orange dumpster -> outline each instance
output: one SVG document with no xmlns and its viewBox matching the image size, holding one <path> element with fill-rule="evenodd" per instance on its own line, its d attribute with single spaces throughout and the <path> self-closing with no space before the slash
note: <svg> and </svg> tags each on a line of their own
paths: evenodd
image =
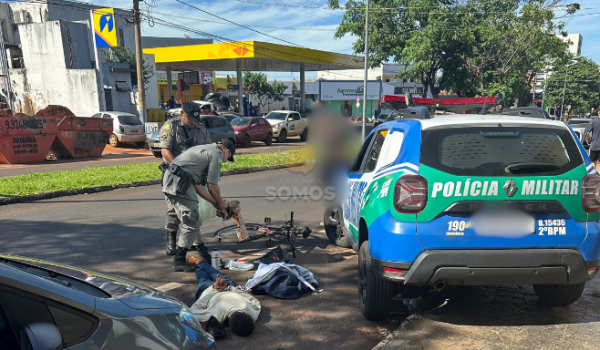
<svg viewBox="0 0 600 350">
<path fill-rule="evenodd" d="M 0 163 L 9 164 L 17 164 L 43 162 L 56 136 L 57 130 L 57 123 L 56 118 L 48 117 L 24 117 L 18 118 L 10 116 L 11 117 L 0 117 Z"/>
<path fill-rule="evenodd" d="M 58 124 L 58 135 L 54 143 L 53 148 L 61 153 L 61 155 L 67 158 L 79 158 L 100 157 L 103 151 L 113 130 L 113 120 L 106 118 L 88 118 L 64 117 L 59 119 Z"/>
</svg>

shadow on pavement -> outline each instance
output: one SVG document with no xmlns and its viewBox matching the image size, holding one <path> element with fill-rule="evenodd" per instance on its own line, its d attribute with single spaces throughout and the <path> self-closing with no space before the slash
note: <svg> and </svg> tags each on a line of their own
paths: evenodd
<svg viewBox="0 0 600 350">
<path fill-rule="evenodd" d="M 280 300 L 265 296 L 258 296 L 263 309 L 255 331 L 249 338 L 239 338 L 229 331 L 226 337 L 217 341 L 220 349 L 360 349 L 371 348 L 380 341 L 387 331 L 397 328 L 402 318 L 396 315 L 380 322 L 369 322 L 362 317 L 358 309 L 356 255 L 350 250 L 330 245 L 324 234 L 319 232 L 320 227 L 312 227 L 316 232 L 307 239 L 297 238 L 297 258 L 289 261 L 306 267 L 313 272 L 324 292 L 307 294 L 297 300 Z M 97 224 L 71 222 L 39 221 L 29 221 L 23 218 L 3 220 L 0 244 L 3 253 L 30 257 L 62 263 L 110 274 L 154 287 L 176 282 L 182 285 L 168 293 L 191 305 L 196 287 L 195 274 L 170 272 L 172 257 L 164 256 L 165 232 L 160 227 L 155 229 L 144 227 L 146 221 L 156 220 L 156 217 L 140 217 L 139 223 L 118 219 L 98 218 Z M 223 225 L 219 220 L 207 221 L 203 229 L 203 238 L 209 249 L 219 248 L 224 259 L 237 258 L 263 252 L 267 248 L 265 239 L 241 244 L 220 244 L 212 238 L 212 232 Z M 253 277 L 254 271 L 222 271 L 237 284 L 244 285 L 246 277 Z M 82 222 L 90 218 L 81 218 Z"/>
<path fill-rule="evenodd" d="M 466 287 L 450 286 L 438 295 L 428 298 L 422 307 L 424 311 L 441 305 L 446 298 L 448 304 L 423 316 L 431 320 L 450 324 L 472 326 L 532 326 L 589 323 L 600 321 L 600 298 L 592 296 L 592 291 L 596 286 L 595 280 L 588 282 L 584 295 L 576 303 L 563 307 L 554 307 L 543 304 L 538 300 L 531 286 L 504 286 Z"/>
</svg>

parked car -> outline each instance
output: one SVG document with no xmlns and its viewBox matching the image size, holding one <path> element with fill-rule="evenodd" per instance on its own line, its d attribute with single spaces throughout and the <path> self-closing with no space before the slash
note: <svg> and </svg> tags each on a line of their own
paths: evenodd
<svg viewBox="0 0 600 350">
<path fill-rule="evenodd" d="M 585 137 L 585 133 L 586 129 L 590 124 L 592 120 L 592 118 L 573 118 L 568 121 L 568 124 L 573 130 L 579 139 L 581 143 L 585 146 L 588 146 Z"/>
<path fill-rule="evenodd" d="M 243 117 L 234 119 L 231 124 L 233 127 L 236 137 L 237 144 L 241 144 L 242 147 L 249 147 L 252 141 L 264 141 L 266 145 L 272 145 L 273 131 L 271 124 L 261 117 Z"/>
<path fill-rule="evenodd" d="M 144 126 L 138 117 L 132 114 L 121 112 L 110 111 L 95 114 L 92 118 L 109 118 L 113 120 L 113 132 L 109 138 L 109 144 L 113 147 L 117 147 L 124 143 L 134 143 L 139 147 L 144 147 L 147 139 Z"/>
<path fill-rule="evenodd" d="M 233 113 L 231 112 L 227 112 L 229 113 L 220 114 L 220 116 L 225 118 L 231 123 L 234 119 L 242 117 L 240 114 Z"/>
<path fill-rule="evenodd" d="M 182 111 L 182 107 L 177 107 L 179 108 L 173 108 L 166 112 L 167 119 L 168 119 L 179 116 Z M 213 104 L 209 102 L 197 100 L 195 101 L 194 101 L 200 108 L 206 105 L 210 105 L 211 110 L 216 111 L 216 110 Z"/>
<path fill-rule="evenodd" d="M 587 282 L 596 276 L 600 262 L 600 178 L 576 136 L 564 123 L 547 119 L 499 115 L 462 115 L 429 117 L 425 108 L 409 108 L 404 113 L 405 119 L 380 124 L 367 137 L 348 175 L 348 192 L 341 208 L 326 211 L 324 216 L 328 238 L 335 243 L 341 239 L 357 251 L 359 264 L 359 306 L 366 319 L 380 319 L 387 315 L 393 298 L 413 297 L 427 290 L 440 290 L 448 285 L 531 285 L 540 302 L 556 306 L 568 305 L 579 299 Z"/>
<path fill-rule="evenodd" d="M 207 129 L 210 137 L 213 142 L 219 141 L 223 139 L 228 139 L 233 142 L 237 139 L 232 126 L 225 117 L 217 116 L 201 115 L 200 119 Z M 162 158 L 160 144 L 160 130 L 153 132 L 148 140 L 149 149 L 156 158 Z"/>
<path fill-rule="evenodd" d="M 299 113 L 294 111 L 281 110 L 279 111 L 273 111 L 266 115 L 265 119 L 273 126 L 273 137 L 280 143 L 286 142 L 287 138 L 291 136 L 300 136 L 302 141 L 306 141 L 308 133 L 308 122 L 307 118 L 302 118 Z"/>
<path fill-rule="evenodd" d="M 0 255 L 0 336 L 0 349 L 32 349 L 49 350 L 62 349 L 117 350 L 140 349 L 195 349 L 216 349 L 213 337 L 204 331 L 199 322 L 184 303 L 155 289 L 107 275 L 59 264 L 16 256 Z"/>
</svg>

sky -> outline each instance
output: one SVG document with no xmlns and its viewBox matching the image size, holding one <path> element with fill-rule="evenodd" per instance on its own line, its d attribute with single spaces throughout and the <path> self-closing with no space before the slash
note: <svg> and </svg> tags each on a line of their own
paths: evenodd
<svg viewBox="0 0 600 350">
<path fill-rule="evenodd" d="M 309 48 L 348 54 L 353 54 L 352 45 L 356 38 L 348 35 L 338 40 L 334 38 L 335 30 L 341 21 L 344 12 L 339 10 L 297 8 L 296 6 L 327 7 L 327 0 L 240 0 L 181 0 L 211 14 L 204 13 L 174 0 L 145 0 L 157 6 L 151 8 L 152 15 L 155 19 L 153 27 L 146 22 L 143 26 L 143 35 L 148 36 L 182 37 L 186 34 L 198 39 L 204 36 L 191 32 L 186 33 L 178 29 L 166 27 L 164 21 L 183 26 L 193 31 L 201 31 L 216 35 L 226 40 L 256 40 L 291 45 L 276 38 Z M 583 37 L 582 54 L 600 64 L 600 0 L 579 0 L 582 9 L 575 14 L 560 19 L 567 23 L 566 28 L 569 33 L 580 33 Z M 284 80 L 299 79 L 299 72 L 290 72 L 272 73 L 268 72 L 269 80 Z M 99 5 L 127 8 L 128 0 L 91 0 L 90 2 Z M 255 31 L 228 23 L 214 15 L 251 28 Z M 307 79 L 316 77 L 316 73 L 306 72 Z M 558 17 L 565 14 L 557 12 Z"/>
</svg>

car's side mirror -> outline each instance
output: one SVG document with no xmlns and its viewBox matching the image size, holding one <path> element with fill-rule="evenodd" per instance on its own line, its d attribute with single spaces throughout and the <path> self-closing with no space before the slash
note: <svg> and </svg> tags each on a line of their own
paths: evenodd
<svg viewBox="0 0 600 350">
<path fill-rule="evenodd" d="M 293 117 L 288 117 L 287 121 L 293 121 L 294 120 Z"/>
<path fill-rule="evenodd" d="M 26 326 L 24 329 L 26 337 L 30 342 L 22 342 L 21 350 L 60 350 L 62 347 L 62 336 L 57 326 L 51 323 L 33 323 Z"/>
<path fill-rule="evenodd" d="M 251 127 L 256 127 L 258 125 L 256 124 L 252 124 Z"/>
</svg>

